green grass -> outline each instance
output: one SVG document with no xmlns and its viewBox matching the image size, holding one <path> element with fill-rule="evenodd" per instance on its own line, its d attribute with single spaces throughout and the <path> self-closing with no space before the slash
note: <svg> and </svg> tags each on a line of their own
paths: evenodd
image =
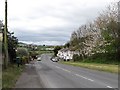
<svg viewBox="0 0 120 90">
<path fill-rule="evenodd" d="M 106 64 L 90 63 L 87 63 L 75 62 L 70 61 L 68 62 L 61 61 L 60 63 L 70 65 L 82 67 L 89 68 L 90 69 L 104 71 L 114 73 L 118 73 L 118 65 Z"/>
<path fill-rule="evenodd" d="M 7 69 L 3 70 L 2 75 L 2 88 L 13 88 L 17 80 L 21 74 L 24 69 L 25 66 L 16 67 L 18 66 L 16 65 L 10 65 Z"/>
</svg>

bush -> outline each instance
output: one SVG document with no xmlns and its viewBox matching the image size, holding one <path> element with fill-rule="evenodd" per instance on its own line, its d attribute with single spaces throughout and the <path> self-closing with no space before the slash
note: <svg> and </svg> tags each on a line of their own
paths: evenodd
<svg viewBox="0 0 120 90">
<path fill-rule="evenodd" d="M 118 60 L 116 58 L 116 54 L 114 53 L 97 53 L 91 56 L 84 60 L 86 61 L 83 62 L 90 62 L 99 63 L 112 64 L 117 64 L 118 62 Z"/>
<path fill-rule="evenodd" d="M 28 60 L 30 59 L 26 56 L 23 56 L 22 59 L 22 63 L 24 64 L 30 62 Z"/>
<path fill-rule="evenodd" d="M 81 55 L 80 57 L 78 54 L 75 54 L 73 55 L 73 59 L 74 63 L 76 61 L 82 61 Z"/>
<path fill-rule="evenodd" d="M 25 48 L 18 48 L 16 53 L 18 54 L 16 55 L 22 59 L 22 63 L 24 63 L 24 64 L 28 62 L 29 58 L 29 53 L 27 49 Z"/>
<path fill-rule="evenodd" d="M 28 56 L 29 54 L 28 50 L 25 48 L 18 48 L 17 51 L 17 56 L 23 57 L 24 56 Z"/>
<path fill-rule="evenodd" d="M 39 52 L 33 51 L 28 52 L 30 53 L 30 55 L 33 59 L 37 59 L 37 55 L 39 55 Z"/>
<path fill-rule="evenodd" d="M 56 46 L 54 49 L 54 55 L 57 56 L 58 51 L 63 47 L 60 46 Z"/>
</svg>

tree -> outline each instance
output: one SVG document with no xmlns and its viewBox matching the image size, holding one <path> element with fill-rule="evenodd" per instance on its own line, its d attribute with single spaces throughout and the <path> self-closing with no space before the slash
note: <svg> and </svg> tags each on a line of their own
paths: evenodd
<svg viewBox="0 0 120 90">
<path fill-rule="evenodd" d="M 25 48 L 17 48 L 17 57 L 20 57 L 22 65 L 24 63 L 30 62 L 28 61 L 29 59 L 29 53 L 27 49 Z"/>
<path fill-rule="evenodd" d="M 64 48 L 69 48 L 70 47 L 70 43 L 68 41 L 64 46 Z"/>
<path fill-rule="evenodd" d="M 25 48 L 17 48 L 17 56 L 21 57 L 26 56 L 30 55 L 29 54 L 27 49 Z"/>
<path fill-rule="evenodd" d="M 56 46 L 54 49 L 54 55 L 57 56 L 58 51 L 63 47 L 60 46 Z"/>
<path fill-rule="evenodd" d="M 17 37 L 15 37 L 13 31 L 12 33 L 8 32 L 8 53 L 10 58 L 10 62 L 13 63 L 14 63 L 14 59 L 16 59 L 16 52 L 18 41 Z"/>
<path fill-rule="evenodd" d="M 118 7 L 116 3 L 114 4 L 113 4 L 107 7 L 107 9 L 101 13 L 99 17 L 95 20 L 95 23 L 98 29 L 101 31 L 101 35 L 103 39 L 102 38 L 103 44 L 104 49 L 103 47 L 104 51 L 105 49 L 105 53 L 117 53 L 116 50 L 117 52 L 117 48 L 115 48 L 119 46 L 118 43 L 118 37 L 119 35 L 118 30 L 119 32 L 118 28 L 117 15 L 118 15 L 117 10 L 118 12 Z"/>
<path fill-rule="evenodd" d="M 73 47 L 77 44 L 78 44 L 78 40 L 77 33 L 75 30 L 71 35 L 70 42 Z"/>
<path fill-rule="evenodd" d="M 77 50 L 78 50 L 80 54 L 83 58 L 83 60 L 86 56 L 90 56 L 94 54 L 102 53 L 108 58 L 105 60 L 109 60 L 109 55 L 112 56 L 113 60 L 115 59 L 115 54 L 117 53 L 118 57 L 119 55 L 120 49 L 119 45 L 120 47 L 120 33 L 119 22 L 117 22 L 118 14 L 118 7 L 116 3 L 115 3 L 113 4 L 112 4 L 106 8 L 106 10 L 101 13 L 93 22 L 90 22 L 84 25 L 80 26 L 78 30 L 74 31 L 71 35 L 70 42 L 70 47 L 74 47 L 76 51 Z"/>
</svg>

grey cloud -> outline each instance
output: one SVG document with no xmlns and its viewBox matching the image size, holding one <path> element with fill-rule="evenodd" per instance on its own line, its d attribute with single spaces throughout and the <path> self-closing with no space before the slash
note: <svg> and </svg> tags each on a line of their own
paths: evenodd
<svg viewBox="0 0 120 90">
<path fill-rule="evenodd" d="M 62 6 L 54 6 L 47 4 L 46 5 L 42 7 L 38 6 L 32 8 L 27 11 L 28 14 L 26 14 L 22 16 L 15 16 L 17 17 L 11 16 L 10 18 L 11 24 L 13 20 L 14 21 L 19 23 L 20 22 L 25 22 L 23 21 L 28 20 L 28 25 L 29 23 L 29 21 L 38 20 L 46 16 L 53 17 L 54 17 L 63 21 L 63 23 L 65 22 L 68 24 L 61 26 L 56 26 L 59 25 L 59 22 L 55 22 L 54 25 L 55 23 L 54 27 L 47 27 L 47 25 L 42 28 L 38 25 L 37 28 L 33 25 L 34 26 L 29 26 L 29 30 L 27 25 L 26 27 L 24 24 L 20 23 L 21 25 L 18 27 L 11 27 L 11 31 L 13 28 L 13 30 L 20 41 L 28 41 L 45 43 L 45 40 L 48 44 L 48 42 L 55 41 L 54 44 L 59 42 L 59 44 L 67 42 L 70 38 L 70 36 L 73 31 L 78 29 L 80 25 L 85 24 L 87 20 L 91 20 L 90 21 L 94 19 L 104 7 L 103 5 L 94 6 L 93 4 L 93 7 L 88 7 L 85 3 L 79 4 L 75 3 L 73 4 L 67 0 L 68 1 L 64 0 L 64 2 L 60 5 Z M 39 23 L 37 21 L 36 23 L 37 25 Z M 22 13 L 22 9 L 20 12 Z M 57 25 L 55 24 L 58 23 Z"/>
<path fill-rule="evenodd" d="M 37 41 L 47 41 L 45 40 L 54 41 L 61 41 L 59 42 L 64 41 L 68 41 L 70 36 L 69 36 L 71 32 L 72 31 L 65 29 L 64 31 L 64 28 L 60 28 L 62 29 L 54 29 L 47 31 L 49 30 L 44 30 L 44 32 L 39 32 L 41 33 L 37 32 L 29 32 L 29 33 L 25 31 L 23 32 L 19 32 L 18 35 L 17 34 L 19 40 L 24 41 L 30 41 L 28 40 Z"/>
</svg>

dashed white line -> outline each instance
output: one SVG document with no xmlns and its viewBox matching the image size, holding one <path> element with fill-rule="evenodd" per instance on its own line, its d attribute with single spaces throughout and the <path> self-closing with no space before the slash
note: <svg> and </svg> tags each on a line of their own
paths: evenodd
<svg viewBox="0 0 120 90">
<path fill-rule="evenodd" d="M 56 66 L 56 68 L 61 68 L 57 66 Z"/>
<path fill-rule="evenodd" d="M 93 82 L 95 80 L 90 79 L 78 74 L 74 74 L 77 76 L 85 79 Z M 68 70 L 57 66 L 55 67 L 57 68 L 70 73 L 72 72 Z"/>
<path fill-rule="evenodd" d="M 61 69 L 67 72 L 71 73 L 72 72 L 66 69 Z"/>
<path fill-rule="evenodd" d="M 75 74 L 76 76 L 81 77 L 85 79 L 87 79 L 87 78 L 78 74 Z"/>
<path fill-rule="evenodd" d="M 93 82 L 94 80 L 87 78 L 78 74 L 75 74 L 76 76 L 81 77 L 85 79 Z"/>
<path fill-rule="evenodd" d="M 83 78 L 92 82 L 93 82 L 95 81 L 91 79 L 78 74 L 73 74 L 79 77 Z M 57 68 L 70 73 L 72 72 L 68 70 L 57 66 L 54 66 Z M 113 88 L 113 87 L 106 85 L 107 88 Z"/>
<path fill-rule="evenodd" d="M 108 86 L 106 87 L 111 88 L 112 88 L 114 87 Z"/>
<path fill-rule="evenodd" d="M 75 74 L 76 76 L 81 77 L 85 79 L 93 82 L 94 80 L 87 78 L 78 74 Z M 68 70 L 57 66 L 55 67 L 57 68 L 70 73 L 72 72 Z"/>
<path fill-rule="evenodd" d="M 81 77 L 85 79 L 87 79 L 87 78 L 78 74 L 75 74 L 76 76 Z"/>
<path fill-rule="evenodd" d="M 88 80 L 93 82 L 95 80 L 89 79 Z"/>
<path fill-rule="evenodd" d="M 66 69 L 64 69 L 60 67 L 56 66 L 56 68 L 60 69 L 67 72 L 71 73 L 72 72 Z"/>
</svg>

